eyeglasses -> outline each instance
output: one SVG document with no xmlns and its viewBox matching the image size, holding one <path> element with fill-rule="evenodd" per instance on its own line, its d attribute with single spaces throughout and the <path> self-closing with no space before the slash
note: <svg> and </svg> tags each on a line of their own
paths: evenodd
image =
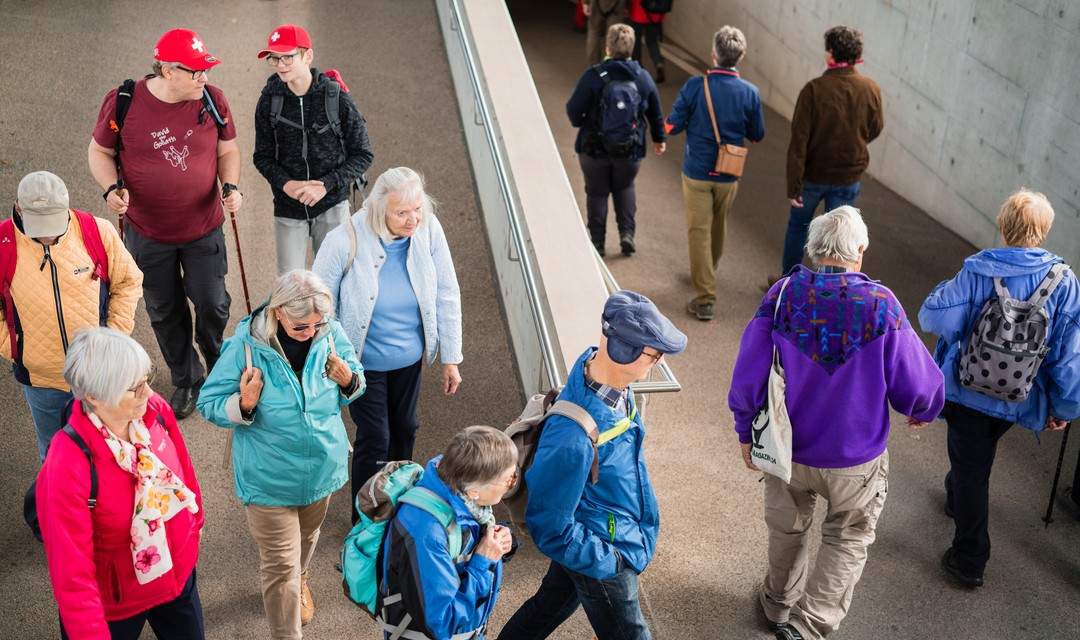
<svg viewBox="0 0 1080 640">
<path fill-rule="evenodd" d="M 287 320 L 287 323 L 293 331 L 302 332 L 314 328 L 315 330 L 319 330 L 325 327 L 330 323 L 326 320 L 312 324 L 293 324 L 291 320 Z"/>
<path fill-rule="evenodd" d="M 270 66 L 275 66 L 279 63 L 285 66 L 289 66 L 293 63 L 294 59 L 300 55 L 298 51 L 297 53 L 285 54 L 279 56 L 269 55 L 265 58 Z"/>
<path fill-rule="evenodd" d="M 657 363 L 663 358 L 665 354 L 660 352 L 653 353 L 649 353 L 643 350 L 643 355 L 644 355 L 652 359 L 653 364 Z"/>
<path fill-rule="evenodd" d="M 191 74 L 191 79 L 194 81 L 205 76 L 208 70 L 196 70 L 185 67 L 177 63 L 174 68 L 182 70 L 187 72 Z"/>
<path fill-rule="evenodd" d="M 133 388 L 126 390 L 137 396 L 145 389 L 149 389 L 156 376 L 156 367 L 151 367 L 145 379 L 136 384 Z"/>
<path fill-rule="evenodd" d="M 518 472 L 515 470 L 511 475 L 509 479 L 505 481 L 499 481 L 488 484 L 499 486 L 505 486 L 509 490 L 514 488 L 517 483 L 518 479 Z"/>
</svg>

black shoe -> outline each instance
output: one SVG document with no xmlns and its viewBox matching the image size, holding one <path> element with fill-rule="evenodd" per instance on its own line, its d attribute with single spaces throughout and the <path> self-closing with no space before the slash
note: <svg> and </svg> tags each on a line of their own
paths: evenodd
<svg viewBox="0 0 1080 640">
<path fill-rule="evenodd" d="M 636 249 L 633 236 L 629 234 L 623 234 L 620 238 L 620 242 L 621 250 L 623 255 L 629 256 L 635 253 Z"/>
<path fill-rule="evenodd" d="M 593 242 L 593 246 L 600 257 L 604 257 L 605 253 L 604 242 Z"/>
<path fill-rule="evenodd" d="M 177 419 L 183 419 L 189 416 L 195 409 L 195 403 L 202 385 L 202 380 L 194 386 L 190 387 L 177 387 L 170 400 L 170 404 Z"/>
<path fill-rule="evenodd" d="M 713 304 L 698 304 L 693 298 L 688 304 L 687 309 L 688 313 L 694 315 L 698 320 L 705 321 L 711 321 L 713 318 Z"/>
<path fill-rule="evenodd" d="M 776 640 L 804 640 L 804 638 L 798 630 L 789 624 L 785 624 L 782 628 L 774 630 Z"/>
<path fill-rule="evenodd" d="M 666 80 L 664 65 L 663 63 L 657 65 L 656 69 L 656 73 L 655 80 L 656 84 L 663 84 Z"/>
<path fill-rule="evenodd" d="M 984 582 L 982 577 L 973 576 L 966 573 L 956 564 L 955 557 L 955 549 L 951 547 L 944 552 L 941 561 L 943 568 L 957 580 L 966 587 L 973 589 L 983 586 Z"/>
</svg>

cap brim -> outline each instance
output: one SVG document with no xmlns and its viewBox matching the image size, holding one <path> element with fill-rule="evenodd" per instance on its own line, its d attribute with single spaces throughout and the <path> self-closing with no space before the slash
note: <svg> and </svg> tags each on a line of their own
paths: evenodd
<svg viewBox="0 0 1080 640">
<path fill-rule="evenodd" d="M 208 55 L 201 58 L 195 59 L 185 64 L 194 70 L 207 70 L 221 63 L 221 60 L 213 56 Z"/>
<path fill-rule="evenodd" d="M 32 238 L 50 237 L 63 235 L 67 230 L 70 216 L 68 208 L 48 214 L 37 214 L 26 212 L 25 207 L 22 215 L 23 231 L 26 236 Z"/>
<path fill-rule="evenodd" d="M 263 58 L 272 53 L 288 53 L 298 48 L 297 45 L 286 46 L 282 45 L 267 47 L 258 54 L 258 58 Z"/>
</svg>

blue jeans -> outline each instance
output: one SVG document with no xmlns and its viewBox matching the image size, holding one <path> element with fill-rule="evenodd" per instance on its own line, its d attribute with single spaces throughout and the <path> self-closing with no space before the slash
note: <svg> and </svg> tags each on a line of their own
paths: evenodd
<svg viewBox="0 0 1080 640">
<path fill-rule="evenodd" d="M 825 185 L 804 180 L 802 195 L 803 207 L 791 206 L 789 221 L 786 233 L 782 269 L 782 274 L 786 274 L 797 264 L 801 263 L 807 239 L 808 227 L 820 202 L 824 199 L 826 212 L 844 205 L 853 205 L 860 190 L 860 181 L 849 185 Z"/>
<path fill-rule="evenodd" d="M 54 435 L 62 429 L 61 418 L 64 407 L 73 397 L 72 392 L 49 388 L 23 385 L 24 395 L 30 409 L 35 428 L 40 458 L 43 463 L 50 442 Z"/>
<path fill-rule="evenodd" d="M 537 593 L 523 604 L 502 629 L 498 640 L 528 640 L 545 638 L 574 613 L 580 604 L 584 609 L 598 640 L 651 640 L 651 635 L 640 608 L 638 596 L 638 574 L 627 565 L 613 578 L 600 580 L 572 571 L 552 561 Z"/>
</svg>

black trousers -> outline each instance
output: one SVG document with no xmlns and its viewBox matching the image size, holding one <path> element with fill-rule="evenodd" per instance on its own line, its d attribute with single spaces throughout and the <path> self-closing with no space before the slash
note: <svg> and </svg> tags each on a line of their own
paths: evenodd
<svg viewBox="0 0 1080 640">
<path fill-rule="evenodd" d="M 642 41 L 644 41 L 654 65 L 658 68 L 663 66 L 664 61 L 658 44 L 663 40 L 663 22 L 651 22 L 643 23 L 631 22 L 635 35 L 635 42 L 632 54 L 632 59 L 640 63 L 642 59 Z"/>
<path fill-rule="evenodd" d="M 356 426 L 356 433 L 351 472 L 351 495 L 353 499 L 366 481 L 390 461 L 412 459 L 414 442 L 419 423 L 417 413 L 423 358 L 410 366 L 385 372 L 365 370 L 366 387 L 365 393 L 349 405 L 349 412 Z M 357 522 L 358 516 L 351 498 L 349 506 L 353 524 Z"/>
<path fill-rule="evenodd" d="M 141 637 L 144 626 L 148 621 L 158 640 L 204 640 L 204 621 L 196 579 L 196 572 L 194 568 L 179 596 L 173 600 L 159 605 L 126 619 L 107 622 L 112 640 L 137 640 Z M 60 627 L 61 639 L 65 640 L 69 638 L 61 621 Z"/>
<path fill-rule="evenodd" d="M 144 274 L 143 293 L 147 311 L 160 349 L 170 371 L 173 385 L 177 387 L 191 387 L 202 381 L 218 359 L 229 315 L 231 299 L 225 285 L 228 264 L 224 234 L 220 226 L 200 238 L 184 244 L 169 244 L 157 242 L 142 235 L 125 222 L 125 245 Z M 198 345 L 206 364 L 205 370 L 194 347 L 193 339 Z M 188 300 L 194 305 L 194 332 Z"/>
<path fill-rule="evenodd" d="M 579 159 L 585 181 L 587 217 L 587 224 L 593 244 L 602 246 L 605 240 L 609 195 L 613 201 L 618 229 L 620 236 L 626 234 L 635 235 L 636 196 L 634 188 L 634 181 L 641 165 L 642 159 L 597 157 L 581 153 Z"/>
<path fill-rule="evenodd" d="M 955 559 L 960 568 L 969 575 L 981 577 L 990 556 L 991 543 L 988 531 L 989 481 L 998 441 L 1013 425 L 1009 421 L 992 417 L 960 404 L 948 402 L 943 412 L 948 425 L 948 451 L 951 468 L 945 479 L 947 504 L 954 514 L 955 531 L 952 545 L 956 552 Z"/>
</svg>

